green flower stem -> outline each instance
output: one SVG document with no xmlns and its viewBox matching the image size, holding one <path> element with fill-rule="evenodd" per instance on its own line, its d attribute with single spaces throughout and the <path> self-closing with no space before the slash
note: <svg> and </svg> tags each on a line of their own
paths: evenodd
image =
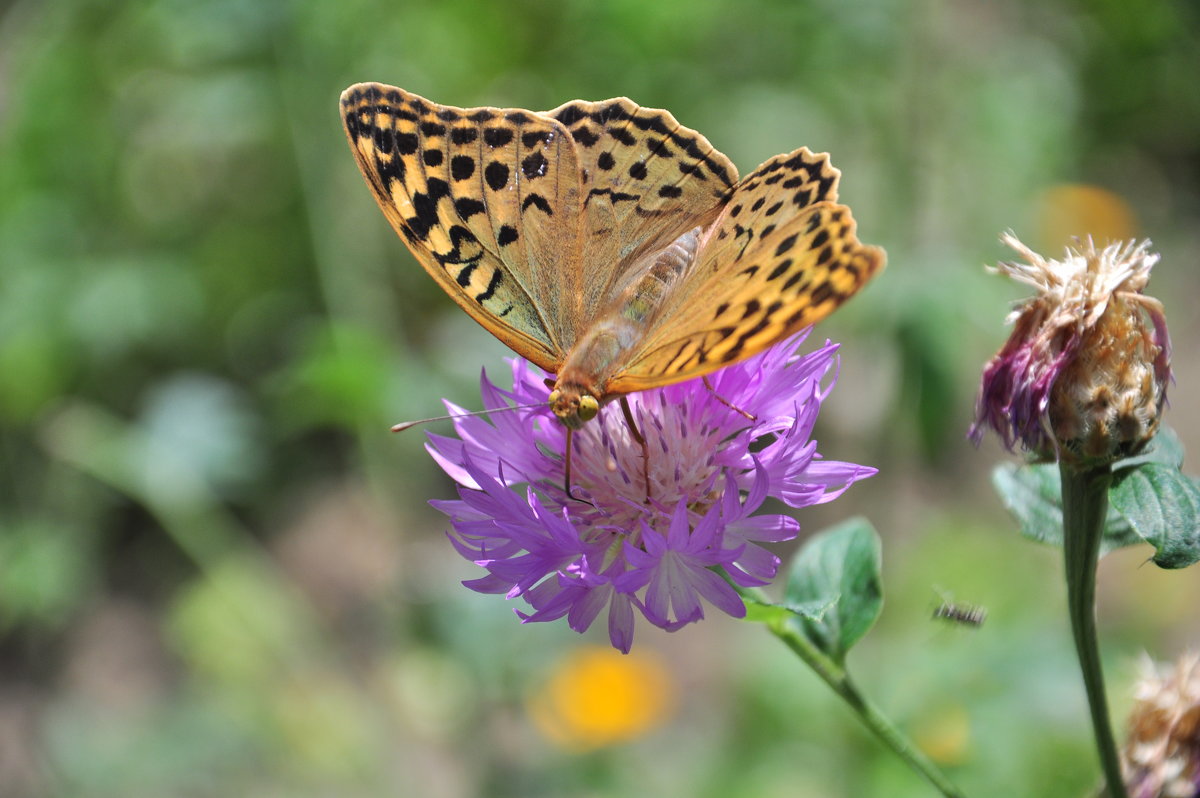
<svg viewBox="0 0 1200 798">
<path fill-rule="evenodd" d="M 1094 609 L 1096 574 L 1101 538 L 1108 509 L 1108 492 L 1113 475 L 1109 465 L 1086 468 L 1060 463 L 1063 501 L 1065 567 L 1068 593 L 1068 610 L 1090 709 L 1098 753 L 1107 784 L 1109 798 L 1127 798 L 1109 715 L 1098 648 Z"/>
<path fill-rule="evenodd" d="M 844 667 L 823 653 L 794 628 L 787 618 L 780 618 L 767 622 L 767 628 L 803 661 L 858 714 L 863 723 L 902 759 L 926 779 L 947 798 L 963 798 L 963 794 L 912 741 L 905 736 L 878 708 L 862 695 Z M 767 603 L 767 599 L 757 595 L 755 599 Z"/>
</svg>

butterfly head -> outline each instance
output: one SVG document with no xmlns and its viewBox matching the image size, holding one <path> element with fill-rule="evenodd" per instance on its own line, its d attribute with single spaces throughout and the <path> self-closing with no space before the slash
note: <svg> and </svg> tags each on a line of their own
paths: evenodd
<svg viewBox="0 0 1200 798">
<path fill-rule="evenodd" d="M 561 422 L 570 429 L 580 429 L 583 424 L 596 416 L 600 408 L 600 403 L 595 397 L 575 386 L 555 387 L 549 397 L 549 404 L 551 409 Z"/>
</svg>

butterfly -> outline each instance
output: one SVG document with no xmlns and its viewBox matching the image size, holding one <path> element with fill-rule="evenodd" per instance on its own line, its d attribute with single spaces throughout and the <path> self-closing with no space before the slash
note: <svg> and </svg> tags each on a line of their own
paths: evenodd
<svg viewBox="0 0 1200 798">
<path fill-rule="evenodd" d="M 640 107 L 625 97 L 596 102 L 572 101 L 550 111 L 445 106 L 392 86 L 364 82 L 348 88 L 341 96 L 341 116 L 357 163 L 386 217 L 427 272 L 464 311 L 521 356 L 556 376 L 548 403 L 569 430 L 578 429 L 615 397 L 704 375 L 759 352 L 831 313 L 885 265 L 884 250 L 859 243 L 850 209 L 836 202 L 839 173 L 824 155 L 803 148 L 770 159 L 739 181 L 736 167 L 702 135 L 679 124 L 668 111 Z"/>
</svg>

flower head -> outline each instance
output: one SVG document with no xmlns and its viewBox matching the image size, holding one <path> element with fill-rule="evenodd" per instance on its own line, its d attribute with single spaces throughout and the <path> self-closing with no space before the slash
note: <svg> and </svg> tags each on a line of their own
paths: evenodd
<svg viewBox="0 0 1200 798">
<path fill-rule="evenodd" d="M 1200 656 L 1192 654 L 1183 656 L 1173 669 L 1160 669 L 1147 658 L 1143 664 L 1143 673 L 1136 688 L 1135 703 L 1129 722 L 1129 735 L 1122 755 L 1124 776 L 1131 798 L 1194 798 L 1200 795 Z"/>
<path fill-rule="evenodd" d="M 483 403 L 492 416 L 456 418 L 457 438 L 430 435 L 429 452 L 459 485 L 459 500 L 433 502 L 452 519 L 451 540 L 461 555 L 483 568 L 487 575 L 464 583 L 472 589 L 522 599 L 530 608 L 517 614 L 527 623 L 565 618 L 570 627 L 582 633 L 605 611 L 611 644 L 626 653 L 632 644 L 636 615 L 670 631 L 703 618 L 705 602 L 737 618 L 746 612 L 740 597 L 717 571 L 740 586 L 761 586 L 774 578 L 780 560 L 759 544 L 794 539 L 800 527 L 790 516 L 756 513 L 769 495 L 795 508 L 830 501 L 859 479 L 874 475 L 874 468 L 822 459 L 811 436 L 820 406 L 832 387 L 836 345 L 829 343 L 805 356 L 792 355 L 805 333 L 710 376 L 711 391 L 699 379 L 629 395 L 631 416 L 645 442 L 645 450 L 620 411 L 612 406 L 571 436 L 571 495 L 564 490 L 568 433 L 547 408 L 543 377 L 522 361 L 513 361 L 511 391 L 500 389 L 482 377 Z M 533 409 L 509 410 L 510 403 L 541 405 Z"/>
<path fill-rule="evenodd" d="M 1149 242 L 1114 243 L 1098 251 L 1090 239 L 1067 251 L 1063 261 L 1044 259 L 1007 232 L 1001 240 L 1023 256 L 1024 262 L 1000 263 L 997 271 L 1036 288 L 1038 293 L 1015 309 L 1008 320 L 1014 327 L 1007 343 L 985 367 L 970 437 L 978 443 L 987 425 L 998 433 L 1010 450 L 1017 441 L 1034 453 L 1086 462 L 1104 462 L 1136 453 L 1152 438 L 1158 426 L 1170 374 L 1168 333 L 1161 303 L 1142 293 L 1158 255 L 1148 251 Z"/>
</svg>

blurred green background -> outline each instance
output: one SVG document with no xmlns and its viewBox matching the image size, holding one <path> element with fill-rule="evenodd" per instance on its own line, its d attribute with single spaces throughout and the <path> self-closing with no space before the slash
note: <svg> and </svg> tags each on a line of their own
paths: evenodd
<svg viewBox="0 0 1200 798">
<path fill-rule="evenodd" d="M 1006 257 L 996 238 L 1006 228 L 1052 256 L 1075 234 L 1151 237 L 1163 257 L 1149 291 L 1164 300 L 1177 348 L 1169 420 L 1195 452 L 1200 273 L 1200 7 L 1190 0 L 1019 0 L 564 0 L 312 3 L 246 0 L 19 0 L 0 7 L 0 796 L 767 796 L 927 796 L 932 792 L 887 753 L 763 630 L 718 617 L 671 635 L 642 626 L 634 648 L 664 679 L 658 725 L 615 746 L 586 750 L 547 733 L 530 707 L 581 644 L 604 644 L 602 628 L 582 640 L 561 624 L 521 627 L 502 597 L 473 595 L 457 583 L 477 574 L 454 554 L 427 499 L 454 495 L 413 434 L 389 435 L 390 423 L 439 413 L 441 396 L 477 406 L 479 368 L 502 377 L 505 349 L 445 299 L 387 226 L 356 169 L 336 115 L 339 91 L 358 80 L 390 82 L 446 104 L 550 108 L 570 99 L 627 95 L 702 132 L 742 170 L 799 145 L 831 152 L 864 240 L 889 250 L 888 271 L 818 332 L 843 342 L 841 380 L 817 427 L 822 453 L 882 469 L 837 502 L 799 515 L 807 532 L 854 513 L 868 514 L 884 534 L 886 608 L 880 625 L 849 659 L 862 684 L 972 795 L 1074 796 L 1095 784 L 1087 717 L 1065 620 L 1058 552 L 1020 540 L 989 487 L 988 469 L 1005 454 L 990 440 L 977 452 L 965 440 L 980 366 L 1006 336 L 1001 320 L 1020 291 L 981 268 Z M 1140 548 L 1112 555 L 1101 566 L 1101 624 L 1116 717 L 1124 717 L 1139 651 L 1164 660 L 1200 642 L 1195 572 L 1160 573 Z M 937 588 L 990 609 L 987 624 L 974 633 L 931 623 Z"/>
</svg>

